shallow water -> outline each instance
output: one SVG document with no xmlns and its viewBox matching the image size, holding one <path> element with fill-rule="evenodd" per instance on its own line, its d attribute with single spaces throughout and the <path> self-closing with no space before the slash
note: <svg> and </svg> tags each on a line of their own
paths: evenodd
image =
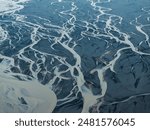
<svg viewBox="0 0 150 130">
<path fill-rule="evenodd" d="M 149 68 L 150 64 L 150 5 L 150 0 L 16 0 L 0 0 L 0 88 L 0 107 L 0 112 L 150 112 L 150 105 L 149 101 L 150 95 L 150 72 Z"/>
</svg>

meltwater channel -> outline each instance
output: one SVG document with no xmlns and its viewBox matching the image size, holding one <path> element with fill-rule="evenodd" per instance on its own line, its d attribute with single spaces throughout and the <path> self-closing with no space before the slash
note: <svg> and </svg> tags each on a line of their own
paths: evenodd
<svg viewBox="0 0 150 130">
<path fill-rule="evenodd" d="M 122 112 L 150 112 L 150 0 L 0 0 L 0 112 L 25 112 L 29 113 L 33 112 L 53 112 L 57 113 L 68 112 L 76 113 L 83 112 L 100 113 L 107 112 Z"/>
</svg>

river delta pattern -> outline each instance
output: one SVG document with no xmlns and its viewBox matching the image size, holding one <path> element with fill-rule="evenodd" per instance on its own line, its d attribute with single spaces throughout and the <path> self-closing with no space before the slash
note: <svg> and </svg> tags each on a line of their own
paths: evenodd
<svg viewBox="0 0 150 130">
<path fill-rule="evenodd" d="M 82 112 L 91 113 L 99 113 L 150 112 L 150 24 L 150 0 L 0 0 L 0 112 L 22 112 L 33 113 L 37 112 L 72 113 L 78 113 Z"/>
</svg>

